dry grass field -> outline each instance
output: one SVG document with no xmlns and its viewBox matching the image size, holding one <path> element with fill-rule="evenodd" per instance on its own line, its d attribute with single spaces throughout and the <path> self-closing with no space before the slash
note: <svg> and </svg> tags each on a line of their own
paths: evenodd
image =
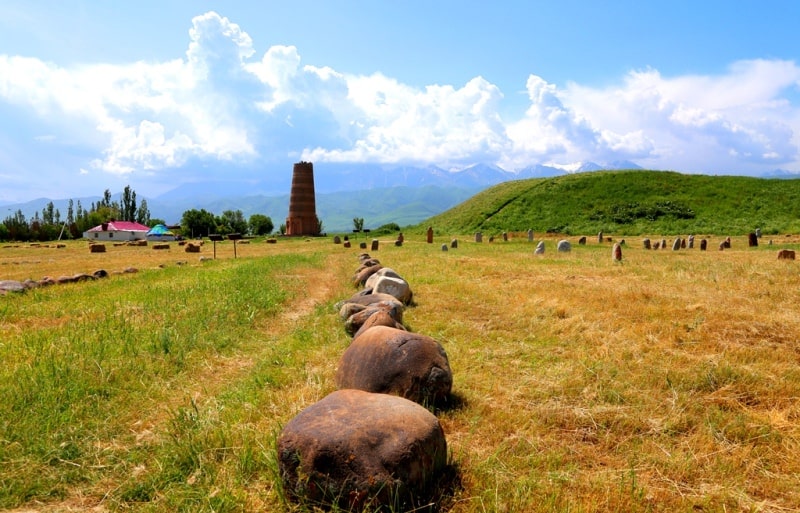
<svg viewBox="0 0 800 513">
<path fill-rule="evenodd" d="M 800 262 L 776 260 L 778 248 L 798 248 L 800 239 L 776 237 L 775 245 L 748 249 L 746 237 L 734 237 L 730 250 L 717 251 L 721 237 L 710 237 L 709 250 L 643 250 L 640 237 L 627 239 L 622 262 L 611 261 L 611 244 L 594 241 L 557 254 L 554 239 L 546 239 L 546 253 L 538 256 L 521 233 L 506 242 L 479 243 L 460 235 L 458 249 L 440 250 L 452 237 L 437 236 L 432 245 L 413 235 L 399 248 L 386 239 L 372 255 L 404 277 L 414 290 L 415 303 L 403 316 L 408 329 L 436 338 L 446 349 L 454 375 L 454 407 L 436 412 L 444 427 L 456 480 L 433 509 L 442 512 L 595 512 L 800 511 Z M 0 297 L 0 394 L 5 394 L 0 415 L 0 509 L 17 512 L 116 511 L 299 511 L 300 507 L 286 502 L 276 479 L 274 441 L 282 426 L 299 411 L 333 391 L 337 359 L 350 341 L 332 305 L 355 292 L 350 282 L 360 251 L 320 239 L 241 243 L 234 260 L 232 242 L 217 243 L 217 260 L 200 262 L 198 256 L 212 256 L 209 241 L 199 255 L 137 247 L 109 247 L 107 253 L 90 254 L 84 242 L 70 242 L 66 248 L 0 247 L 0 279 L 24 280 L 135 267 L 140 271 L 90 282 L 54 286 Z M 52 394 L 27 392 L 27 385 L 52 390 Z"/>
</svg>

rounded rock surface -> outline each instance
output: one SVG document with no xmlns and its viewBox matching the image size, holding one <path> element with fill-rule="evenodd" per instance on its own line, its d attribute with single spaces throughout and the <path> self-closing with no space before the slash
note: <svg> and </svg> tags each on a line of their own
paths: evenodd
<svg viewBox="0 0 800 513">
<path fill-rule="evenodd" d="M 401 397 L 354 390 L 338 390 L 303 410 L 285 426 L 277 442 L 280 475 L 285 491 L 290 498 L 313 504 L 333 504 L 353 510 L 384 505 L 399 509 L 427 501 L 431 482 L 447 463 L 447 446 L 443 430 L 437 418 L 422 406 Z"/>
<path fill-rule="evenodd" d="M 430 337 L 387 326 L 374 326 L 356 337 L 341 356 L 336 375 L 336 384 L 341 389 L 353 388 L 370 392 L 398 395 L 421 404 L 433 403 L 447 398 L 451 391 L 453 378 L 446 352 L 439 342 Z"/>
</svg>

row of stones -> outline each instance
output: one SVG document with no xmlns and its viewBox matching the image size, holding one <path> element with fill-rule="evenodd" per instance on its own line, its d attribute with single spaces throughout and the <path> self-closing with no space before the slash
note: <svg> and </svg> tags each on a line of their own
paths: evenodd
<svg viewBox="0 0 800 513">
<path fill-rule="evenodd" d="M 9 292 L 23 292 L 30 289 L 70 283 L 74 283 L 105 278 L 110 275 L 107 271 L 100 269 L 91 274 L 81 273 L 73 275 L 54 278 L 47 276 L 39 280 L 27 279 L 23 281 L 9 280 L 0 280 L 0 296 Z M 120 271 L 115 271 L 114 274 L 133 273 L 139 271 L 135 268 L 130 267 Z"/>
<path fill-rule="evenodd" d="M 304 504 L 336 506 L 352 510 L 385 506 L 397 510 L 413 509 L 432 500 L 435 481 L 447 465 L 447 445 L 443 430 L 436 416 L 425 407 L 448 399 L 452 388 L 452 375 L 446 353 L 441 345 L 432 338 L 407 331 L 402 321 L 405 307 L 412 304 L 413 294 L 407 281 L 393 270 L 382 266 L 379 261 L 364 253 L 359 255 L 360 265 L 352 277 L 353 286 L 364 288 L 336 306 L 352 341 L 340 358 L 335 379 L 338 390 L 303 410 L 284 426 L 277 443 L 281 481 L 287 496 Z"/>
</svg>

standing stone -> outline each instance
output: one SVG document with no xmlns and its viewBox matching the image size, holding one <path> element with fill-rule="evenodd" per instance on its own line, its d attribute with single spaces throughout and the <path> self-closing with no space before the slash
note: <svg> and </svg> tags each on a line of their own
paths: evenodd
<svg viewBox="0 0 800 513">
<path fill-rule="evenodd" d="M 719 251 L 724 251 L 725 247 L 726 249 L 726 245 L 725 241 L 721 241 L 719 245 Z"/>
<path fill-rule="evenodd" d="M 502 232 L 502 237 L 504 242 L 507 242 L 508 240 L 508 235 L 506 231 Z"/>
<path fill-rule="evenodd" d="M 644 249 L 649 250 L 651 249 L 651 240 L 648 238 L 646 238 L 642 240 Z"/>
<path fill-rule="evenodd" d="M 616 243 L 615 243 L 612 248 L 612 260 L 618 262 L 622 261 L 622 250 L 620 244 Z"/>
<path fill-rule="evenodd" d="M 335 237 L 334 235 L 333 242 L 335 244 L 339 244 L 341 243 L 341 239 L 340 236 L 336 235 Z"/>
<path fill-rule="evenodd" d="M 587 241 L 586 237 L 584 236 L 583 236 L 578 240 L 578 244 L 581 245 L 585 245 Z"/>
<path fill-rule="evenodd" d="M 450 247 L 454 249 L 456 249 L 458 246 L 458 240 L 456 239 L 452 239 L 451 242 Z"/>
<path fill-rule="evenodd" d="M 401 247 L 403 244 L 403 242 L 399 239 L 395 241 L 394 244 L 397 247 Z"/>
<path fill-rule="evenodd" d="M 476 232 L 475 235 L 475 242 L 477 243 L 481 243 L 482 241 L 482 233 L 480 232 Z"/>
<path fill-rule="evenodd" d="M 681 242 L 680 245 L 681 249 L 686 249 L 686 239 L 681 238 Z"/>
<path fill-rule="evenodd" d="M 603 233 L 604 232 L 600 231 L 597 236 L 598 240 L 598 243 L 602 243 L 603 241 Z"/>
<path fill-rule="evenodd" d="M 731 239 L 729 235 L 725 240 L 724 242 L 726 250 L 731 248 Z"/>
<path fill-rule="evenodd" d="M 705 239 L 701 239 L 700 244 L 700 249 L 701 251 L 705 251 L 707 248 L 707 240 Z"/>
<path fill-rule="evenodd" d="M 571 245 L 569 241 L 565 240 L 560 240 L 557 245 L 557 251 L 560 252 L 570 252 L 571 250 Z"/>
<path fill-rule="evenodd" d="M 359 244 L 359 248 L 362 249 L 366 249 L 367 247 L 367 243 L 365 241 L 361 241 Z"/>
<path fill-rule="evenodd" d="M 445 469 L 447 462 L 447 446 L 444 432 L 436 416 L 419 404 L 397 396 L 348 389 L 334 392 L 303 410 L 285 425 L 277 441 L 279 474 L 288 497 L 314 508 L 320 505 L 333 505 L 346 511 L 380 510 L 387 508 L 392 511 L 411 511 L 415 504 L 428 502 L 432 480 Z"/>
<path fill-rule="evenodd" d="M 539 241 L 535 249 L 534 254 L 539 255 L 544 254 L 545 252 L 545 244 L 543 240 Z"/>
<path fill-rule="evenodd" d="M 494 241 L 494 236 L 490 236 L 488 240 L 489 243 L 493 243 Z"/>
<path fill-rule="evenodd" d="M 533 242 L 534 237 L 534 233 L 532 229 L 528 229 L 527 234 L 528 242 Z"/>
<path fill-rule="evenodd" d="M 447 244 L 442 244 L 441 247 L 441 251 L 445 252 L 448 251 L 448 247 Z"/>
<path fill-rule="evenodd" d="M 689 235 L 688 240 L 688 248 L 693 250 L 695 237 L 694 235 Z"/>
<path fill-rule="evenodd" d="M 660 248 L 662 249 L 666 249 L 667 245 L 667 241 L 664 239 L 661 240 Z"/>
<path fill-rule="evenodd" d="M 400 232 L 397 239 L 400 243 L 404 242 L 404 237 L 402 232 Z"/>
<path fill-rule="evenodd" d="M 351 242 L 349 240 L 345 240 L 343 244 L 343 247 L 348 248 L 352 247 L 351 246 Z"/>
<path fill-rule="evenodd" d="M 681 238 L 676 238 L 673 243 L 672 248 L 673 251 L 676 251 L 680 249 L 681 242 Z"/>
<path fill-rule="evenodd" d="M 795 260 L 795 250 L 783 249 L 778 252 L 777 259 L 780 260 Z"/>
<path fill-rule="evenodd" d="M 758 245 L 758 238 L 756 234 L 757 233 L 751 232 L 748 236 L 748 243 L 749 247 L 757 247 Z"/>
<path fill-rule="evenodd" d="M 432 227 L 428 227 L 426 235 L 427 235 L 427 243 L 432 243 L 433 241 L 433 231 Z"/>
<path fill-rule="evenodd" d="M 371 250 L 373 251 L 377 251 L 379 248 L 379 240 L 377 239 L 372 239 L 371 246 Z"/>
<path fill-rule="evenodd" d="M 453 378 L 446 352 L 440 343 L 433 338 L 420 334 L 385 326 L 375 326 L 356 337 L 341 356 L 335 378 L 337 386 L 341 389 L 357 389 L 369 392 L 397 395 L 421 404 L 431 404 L 448 399 L 451 391 Z"/>
</svg>

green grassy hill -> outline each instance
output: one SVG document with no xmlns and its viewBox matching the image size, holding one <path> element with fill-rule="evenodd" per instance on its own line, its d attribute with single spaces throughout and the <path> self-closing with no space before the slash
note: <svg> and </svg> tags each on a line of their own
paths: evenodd
<svg viewBox="0 0 800 513">
<path fill-rule="evenodd" d="M 583 173 L 552 178 L 531 179 L 506 182 L 490 188 L 451 209 L 429 219 L 408 231 L 433 226 L 437 232 L 466 233 L 481 231 L 487 234 L 511 231 L 557 232 L 567 234 L 589 234 L 601 231 L 622 235 L 661 234 L 746 234 L 758 228 L 765 234 L 800 232 L 800 180 L 767 179 L 737 176 L 686 175 L 674 172 L 631 170 Z"/>
</svg>

